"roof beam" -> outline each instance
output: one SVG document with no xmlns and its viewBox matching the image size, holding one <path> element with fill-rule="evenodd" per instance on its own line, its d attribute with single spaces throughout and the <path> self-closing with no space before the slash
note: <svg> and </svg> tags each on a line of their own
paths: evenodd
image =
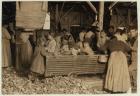
<svg viewBox="0 0 140 96">
<path fill-rule="evenodd" d="M 118 2 L 114 2 L 109 6 L 109 10 L 110 10 L 119 2 L 117 1 Z"/>
<path fill-rule="evenodd" d="M 98 13 L 95 7 L 90 1 L 86 1 L 87 3 L 95 13 L 96 15 Z"/>
<path fill-rule="evenodd" d="M 63 2 L 60 12 L 60 18 L 62 16 L 62 12 L 64 7 L 65 2 Z"/>
<path fill-rule="evenodd" d="M 71 7 L 60 19 L 60 23 L 61 21 L 64 17 L 70 13 L 70 11 L 76 6 Z"/>
</svg>

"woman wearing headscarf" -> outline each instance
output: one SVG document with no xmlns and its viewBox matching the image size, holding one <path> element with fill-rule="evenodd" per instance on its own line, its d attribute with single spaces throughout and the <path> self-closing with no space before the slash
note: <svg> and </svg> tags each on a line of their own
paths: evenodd
<svg viewBox="0 0 140 96">
<path fill-rule="evenodd" d="M 126 43 L 127 43 L 127 36 L 125 32 L 125 29 L 123 27 L 119 27 L 116 31 L 116 32 L 114 36 L 116 36 L 118 40 L 122 41 Z"/>
<path fill-rule="evenodd" d="M 117 40 L 116 36 L 115 38 L 114 36 L 113 38 L 105 43 L 105 45 L 101 47 L 101 50 L 104 51 L 108 50 L 110 54 L 109 61 L 108 59 L 108 64 L 107 73 L 105 79 L 105 83 L 104 87 L 105 89 L 110 91 L 113 92 L 129 92 L 127 91 L 131 88 L 130 79 L 128 68 L 127 59 L 125 53 L 131 51 L 130 47 L 125 43 L 121 41 Z"/>
<path fill-rule="evenodd" d="M 31 60 L 33 52 L 31 44 L 29 40 L 29 36 L 31 33 L 22 32 L 17 36 L 16 41 L 16 69 L 19 73 L 24 74 L 25 73 L 26 75 L 29 71 L 31 63 Z"/>
<path fill-rule="evenodd" d="M 69 32 L 65 29 L 62 30 L 64 31 L 62 31 L 64 35 L 62 37 L 62 46 L 67 44 L 70 50 L 71 47 L 72 48 L 75 43 L 74 39 L 71 33 Z"/>
</svg>

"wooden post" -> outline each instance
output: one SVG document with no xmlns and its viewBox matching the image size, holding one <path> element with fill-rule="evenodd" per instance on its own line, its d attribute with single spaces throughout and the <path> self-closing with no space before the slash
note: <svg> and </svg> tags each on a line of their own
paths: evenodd
<svg viewBox="0 0 140 96">
<path fill-rule="evenodd" d="M 64 7 L 65 2 L 63 2 L 60 12 L 60 18 L 62 16 L 62 12 Z"/>
<path fill-rule="evenodd" d="M 56 9 L 55 16 L 56 26 L 56 30 L 58 30 L 58 16 L 59 18 L 58 13 L 58 4 L 56 4 Z"/>
<path fill-rule="evenodd" d="M 104 17 L 103 19 L 104 15 L 104 1 L 100 1 L 99 6 L 99 26 L 100 32 L 103 28 L 103 21 Z"/>
<path fill-rule="evenodd" d="M 62 19 L 69 14 L 74 7 L 75 6 L 71 7 L 60 19 L 60 23 Z"/>
<path fill-rule="evenodd" d="M 132 24 L 131 23 L 131 9 L 128 9 L 128 25 Z"/>
<path fill-rule="evenodd" d="M 19 10 L 20 8 L 20 6 L 19 1 L 16 1 L 16 10 Z"/>
</svg>

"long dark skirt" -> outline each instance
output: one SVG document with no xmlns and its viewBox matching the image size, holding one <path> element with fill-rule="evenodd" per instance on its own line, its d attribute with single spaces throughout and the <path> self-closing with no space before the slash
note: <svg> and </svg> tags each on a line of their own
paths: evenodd
<svg viewBox="0 0 140 96">
<path fill-rule="evenodd" d="M 32 56 L 33 51 L 32 53 L 32 48 L 30 42 L 26 42 L 28 43 L 21 44 L 17 44 L 16 47 L 16 70 L 19 72 L 24 72 L 22 73 L 27 72 L 28 72 L 30 68 Z"/>
</svg>

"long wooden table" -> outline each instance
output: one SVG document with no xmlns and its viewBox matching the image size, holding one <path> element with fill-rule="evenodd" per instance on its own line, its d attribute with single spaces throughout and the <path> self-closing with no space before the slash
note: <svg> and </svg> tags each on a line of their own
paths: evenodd
<svg viewBox="0 0 140 96">
<path fill-rule="evenodd" d="M 100 64 L 98 61 L 98 57 L 99 55 L 88 56 L 86 55 L 80 55 L 76 56 L 70 55 L 63 55 L 61 56 L 48 56 L 46 60 L 46 70 L 45 75 L 46 77 L 50 76 L 59 75 L 69 75 L 74 73 L 75 74 L 91 74 L 104 73 L 106 64 Z"/>
</svg>

